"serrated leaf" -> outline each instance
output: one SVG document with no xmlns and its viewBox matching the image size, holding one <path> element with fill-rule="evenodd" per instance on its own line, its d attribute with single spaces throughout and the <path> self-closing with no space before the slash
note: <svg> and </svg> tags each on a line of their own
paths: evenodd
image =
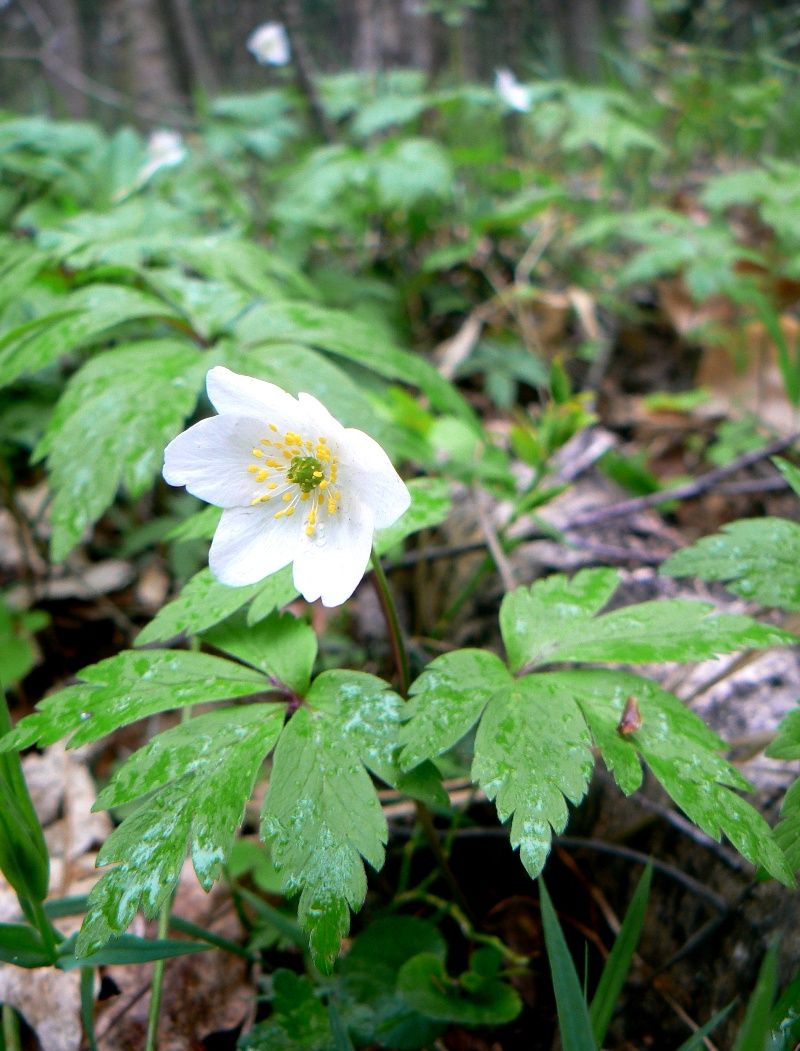
<svg viewBox="0 0 800 1051">
<path fill-rule="evenodd" d="M 381 681 L 362 672 L 325 672 L 313 682 L 305 707 L 293 714 L 276 747 L 270 786 L 264 804 L 262 834 L 271 847 L 274 863 L 283 876 L 286 891 L 301 891 L 297 915 L 308 933 L 311 951 L 317 966 L 329 972 L 349 925 L 349 909 L 359 909 L 367 892 L 363 858 L 378 870 L 382 866 L 387 835 L 386 823 L 366 764 L 381 774 L 390 773 L 402 701 Z"/>
<path fill-rule="evenodd" d="M 594 598 L 595 607 L 605 591 L 610 593 L 611 579 L 607 570 L 584 570 L 571 581 L 557 576 L 535 584 L 530 589 L 520 588 L 507 595 L 501 607 L 501 627 L 512 667 L 529 667 L 567 661 L 624 662 L 697 661 L 736 650 L 796 642 L 792 634 L 739 615 L 717 614 L 711 604 L 682 599 L 653 601 L 629 606 L 595 617 L 590 609 Z M 583 606 L 570 602 L 577 581 Z"/>
<path fill-rule="evenodd" d="M 643 758 L 666 791 L 691 820 L 716 841 L 724 833 L 742 855 L 756 865 L 761 865 L 780 882 L 792 884 L 791 870 L 770 829 L 759 813 L 732 789 L 749 790 L 749 783 L 718 753 L 726 744 L 675 696 L 661 689 L 655 682 L 627 672 L 595 669 L 584 669 L 531 676 L 551 680 L 552 688 L 575 698 L 609 767 L 625 792 L 633 791 L 640 782 L 637 754 Z M 625 735 L 618 730 L 622 714 L 629 699 L 634 698 L 641 721 L 638 729 Z"/>
<path fill-rule="evenodd" d="M 262 593 L 265 599 L 261 604 L 261 616 L 266 616 L 276 608 L 291 601 L 297 594 L 292 583 L 290 566 L 260 582 L 243 587 L 231 587 L 216 580 L 208 568 L 201 569 L 183 588 L 179 596 L 162 608 L 154 619 L 140 632 L 135 641 L 136 646 L 167 640 L 183 634 L 200 634 L 231 615 Z"/>
<path fill-rule="evenodd" d="M 63 302 L 56 311 L 30 325 L 23 325 L 0 336 L 0 386 L 8 385 L 23 373 L 33 373 L 41 369 L 59 356 L 95 341 L 112 329 L 125 322 L 149 318 L 175 319 L 180 318 L 170 306 L 155 297 L 121 285 L 94 284 L 82 288 L 63 297 Z"/>
<path fill-rule="evenodd" d="M 475 970 L 465 973 L 455 980 L 448 975 L 441 959 L 433 954 L 421 953 L 404 964 L 399 973 L 397 989 L 409 1007 L 428 1017 L 441 1022 L 451 1022 L 469 1026 L 498 1026 L 506 1024 L 516 1018 L 522 1007 L 520 998 L 513 988 L 495 977 L 485 977 Z"/>
<path fill-rule="evenodd" d="M 0 751 L 25 748 L 35 743 L 46 746 L 71 733 L 69 745 L 75 747 L 99 739 L 115 729 L 153 714 L 193 704 L 252 695 L 268 687 L 262 674 L 218 657 L 193 652 L 166 650 L 126 651 L 82 670 L 79 674 L 80 682 L 46 698 L 38 704 L 35 712 L 21 720 L 13 731 L 0 740 Z"/>
<path fill-rule="evenodd" d="M 261 764 L 277 740 L 284 718 L 283 706 L 256 704 L 206 713 L 158 735 L 126 761 L 99 796 L 95 808 L 111 807 L 153 794 L 110 835 L 98 855 L 98 864 L 119 863 L 102 877 L 89 895 L 89 908 L 77 943 L 77 954 L 84 957 L 106 943 L 110 935 L 125 931 L 139 906 L 151 918 L 176 885 L 189 844 L 195 872 L 206 891 L 221 874 Z"/>
<path fill-rule="evenodd" d="M 88 362 L 70 381 L 34 455 L 47 457 L 50 484 L 55 495 L 51 511 L 53 561 L 60 561 L 78 541 L 86 528 L 109 506 L 121 484 L 131 496 L 139 496 L 160 472 L 164 448 L 194 408 L 206 366 L 195 348 L 175 340 L 154 340 L 116 348 Z"/>
<path fill-rule="evenodd" d="M 550 675 L 527 676 L 495 694 L 488 703 L 476 735 L 472 776 L 495 803 L 500 821 L 512 820 L 510 835 L 512 846 L 519 847 L 521 860 L 532 877 L 539 876 L 549 852 L 553 832 L 560 833 L 566 825 L 568 817 L 567 799 L 576 805 L 585 794 L 594 764 L 589 732 L 580 710 L 570 694 Z"/>
<path fill-rule="evenodd" d="M 370 324 L 348 313 L 301 302 L 278 301 L 256 307 L 246 315 L 238 327 L 238 338 L 250 346 L 290 342 L 313 346 L 363 366 L 383 377 L 417 386 L 430 398 L 435 407 L 473 423 L 475 419 L 472 411 L 453 386 L 447 381 L 424 359 L 379 339 L 380 352 L 376 354 L 376 333 Z"/>
<path fill-rule="evenodd" d="M 515 671 L 534 658 L 530 655 L 550 646 L 577 622 L 587 622 L 607 604 L 619 585 L 619 574 L 614 569 L 584 569 L 571 578 L 558 574 L 553 574 L 529 588 L 519 588 L 505 595 L 500 610 L 500 626 L 511 669 Z"/>
<path fill-rule="evenodd" d="M 278 684 L 285 684 L 301 696 L 307 691 L 317 651 L 317 637 L 312 628 L 305 622 L 288 613 L 274 612 L 258 624 L 249 627 L 241 618 L 231 619 L 205 633 L 205 641 L 259 670 Z"/>
<path fill-rule="evenodd" d="M 431 139 L 417 138 L 405 138 L 397 142 L 386 144 L 378 160 L 375 170 L 378 200 L 383 207 L 409 210 L 426 199 L 433 201 L 445 199 L 453 193 L 454 174 L 447 154 L 443 147 Z"/>
<path fill-rule="evenodd" d="M 475 649 L 464 649 L 440 656 L 430 663 L 410 688 L 410 699 L 405 709 L 408 720 L 401 730 L 402 751 L 400 759 L 403 768 L 411 768 L 448 750 L 470 730 L 491 698 L 498 692 L 514 684 L 501 659 L 489 652 Z"/>
<path fill-rule="evenodd" d="M 659 572 L 672 577 L 696 576 L 704 580 L 724 582 L 728 589 L 744 598 L 788 610 L 800 610 L 800 525 L 787 519 L 772 517 L 744 519 L 723 526 L 721 531 L 675 553 L 662 564 Z"/>
</svg>

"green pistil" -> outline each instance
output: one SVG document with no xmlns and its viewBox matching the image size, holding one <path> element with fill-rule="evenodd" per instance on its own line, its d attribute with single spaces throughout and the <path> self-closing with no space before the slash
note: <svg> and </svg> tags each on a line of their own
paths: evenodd
<svg viewBox="0 0 800 1051">
<path fill-rule="evenodd" d="M 298 456 L 293 458 L 286 473 L 286 478 L 297 485 L 303 492 L 307 493 L 318 487 L 325 476 L 320 462 L 317 458 L 309 456 L 302 457 Z"/>
</svg>

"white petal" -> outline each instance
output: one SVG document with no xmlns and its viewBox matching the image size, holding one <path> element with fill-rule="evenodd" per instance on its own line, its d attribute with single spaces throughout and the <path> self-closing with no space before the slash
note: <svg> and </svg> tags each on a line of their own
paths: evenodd
<svg viewBox="0 0 800 1051">
<path fill-rule="evenodd" d="M 301 523 L 297 517 L 274 519 L 274 511 L 263 505 L 243 507 L 225 510 L 215 533 L 209 555 L 209 566 L 215 577 L 223 583 L 233 586 L 242 586 L 258 582 L 290 563 L 295 557 L 299 540 Z"/>
<path fill-rule="evenodd" d="M 247 506 L 259 491 L 246 467 L 255 461 L 251 451 L 265 435 L 264 425 L 257 419 L 229 415 L 208 418 L 199 422 L 177 436 L 166 448 L 163 476 L 170 485 L 185 485 L 190 493 L 212 504 L 222 507 Z"/>
<path fill-rule="evenodd" d="M 344 437 L 340 444 L 339 485 L 346 492 L 352 491 L 359 501 L 368 505 L 373 511 L 376 529 L 386 528 L 399 518 L 410 506 L 410 494 L 405 484 L 395 470 L 388 456 L 379 444 L 363 432 L 356 429 L 349 428 L 344 430 Z"/>
<path fill-rule="evenodd" d="M 309 434 L 314 439 L 323 435 L 331 444 L 338 444 L 346 430 L 341 423 L 313 396 L 302 391 L 297 397 L 306 422 L 306 427 L 310 429 Z M 311 435 L 311 430 L 319 432 Z"/>
<path fill-rule="evenodd" d="M 370 556 L 374 531 L 374 519 L 370 507 L 360 507 L 354 499 L 345 506 L 345 500 L 335 515 L 325 517 L 314 536 L 309 538 L 302 532 L 294 560 L 293 576 L 295 585 L 307 601 L 312 602 L 320 597 L 324 606 L 331 607 L 342 604 L 352 595 L 365 572 Z"/>
<path fill-rule="evenodd" d="M 208 371 L 206 382 L 208 397 L 218 413 L 252 417 L 260 420 L 265 424 L 274 423 L 281 431 L 301 429 L 304 417 L 297 400 L 274 384 L 254 378 L 238 374 L 222 366 L 217 366 Z"/>
</svg>

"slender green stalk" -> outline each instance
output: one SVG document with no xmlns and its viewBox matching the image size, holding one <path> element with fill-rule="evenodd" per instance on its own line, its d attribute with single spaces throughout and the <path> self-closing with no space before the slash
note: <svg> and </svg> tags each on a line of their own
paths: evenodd
<svg viewBox="0 0 800 1051">
<path fill-rule="evenodd" d="M 410 683 L 410 675 L 408 655 L 393 596 L 379 558 L 373 548 L 372 557 L 375 583 L 390 639 L 400 685 L 400 693 L 406 700 Z M 468 904 L 458 883 L 450 867 L 448 859 L 444 851 L 430 811 L 422 802 L 415 801 L 417 820 L 425 835 L 429 847 L 443 876 L 456 900 L 465 912 L 469 911 Z"/>
<path fill-rule="evenodd" d="M 164 973 L 166 963 L 164 959 L 155 961 L 153 969 L 145 1051 L 155 1051 L 157 1044 L 157 1033 L 163 990 Z M 162 906 L 159 914 L 157 936 L 159 940 L 167 939 L 169 933 L 174 895 L 170 894 Z M 192 706 L 187 706 L 181 710 L 181 723 L 186 722 L 191 716 Z M 199 641 L 194 637 L 189 644 L 194 651 L 199 649 Z"/>
<path fill-rule="evenodd" d="M 408 655 L 397 612 L 396 606 L 386 577 L 377 554 L 373 548 L 372 555 L 372 562 L 374 573 L 374 581 L 386 623 L 394 658 L 398 673 L 401 695 L 406 698 L 410 682 L 410 676 Z"/>
<path fill-rule="evenodd" d="M 80 969 L 80 993 L 81 1015 L 85 1036 L 89 1051 L 99 1051 L 96 1038 L 94 1024 L 94 967 L 87 966 Z"/>
<path fill-rule="evenodd" d="M 166 961 L 162 959 L 154 962 L 151 988 L 151 996 L 149 1008 L 147 1034 L 145 1051 L 155 1051 L 157 1044 L 157 1033 L 163 989 L 164 970 Z M 159 940 L 167 938 L 169 931 L 173 898 L 171 894 L 161 908 L 159 915 L 157 936 Z"/>
<path fill-rule="evenodd" d="M 32 898 L 29 900 L 30 914 L 41 936 L 49 955 L 54 959 L 56 958 L 58 944 L 64 939 L 51 923 L 45 912 L 42 902 Z"/>
<path fill-rule="evenodd" d="M 13 1007 L 6 1003 L 2 1003 L 2 1034 L 4 1051 L 21 1051 L 21 1044 L 19 1022 L 18 1017 Z"/>
</svg>

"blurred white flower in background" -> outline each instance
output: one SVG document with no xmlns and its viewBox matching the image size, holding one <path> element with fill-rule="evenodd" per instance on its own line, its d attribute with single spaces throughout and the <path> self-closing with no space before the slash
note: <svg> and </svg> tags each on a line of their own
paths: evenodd
<svg viewBox="0 0 800 1051">
<path fill-rule="evenodd" d="M 345 603 L 361 580 L 370 558 L 374 532 L 393 524 L 410 506 L 410 493 L 380 445 L 362 431 L 342 426 L 314 397 L 302 392 L 295 398 L 272 384 L 216 366 L 207 375 L 208 396 L 219 415 L 201 421 L 176 437 L 166 448 L 163 476 L 170 485 L 184 485 L 191 494 L 224 509 L 209 552 L 209 569 L 223 583 L 233 586 L 251 585 L 293 562 L 294 585 L 309 603 L 319 598 L 326 607 Z"/>
<path fill-rule="evenodd" d="M 495 87 L 498 93 L 510 108 L 516 111 L 522 112 L 529 111 L 531 104 L 531 93 L 529 88 L 519 82 L 509 69 L 503 68 L 496 70 Z"/>
<path fill-rule="evenodd" d="M 136 183 L 140 185 L 147 181 L 158 171 L 164 168 L 174 167 L 183 162 L 187 155 L 187 151 L 182 135 L 174 130 L 160 129 L 152 132 L 148 140 L 146 160 L 137 174 Z"/>
<path fill-rule="evenodd" d="M 247 39 L 247 48 L 259 63 L 271 65 L 285 65 L 290 61 L 291 51 L 288 36 L 283 25 L 277 22 L 267 22 L 256 28 Z"/>
</svg>

